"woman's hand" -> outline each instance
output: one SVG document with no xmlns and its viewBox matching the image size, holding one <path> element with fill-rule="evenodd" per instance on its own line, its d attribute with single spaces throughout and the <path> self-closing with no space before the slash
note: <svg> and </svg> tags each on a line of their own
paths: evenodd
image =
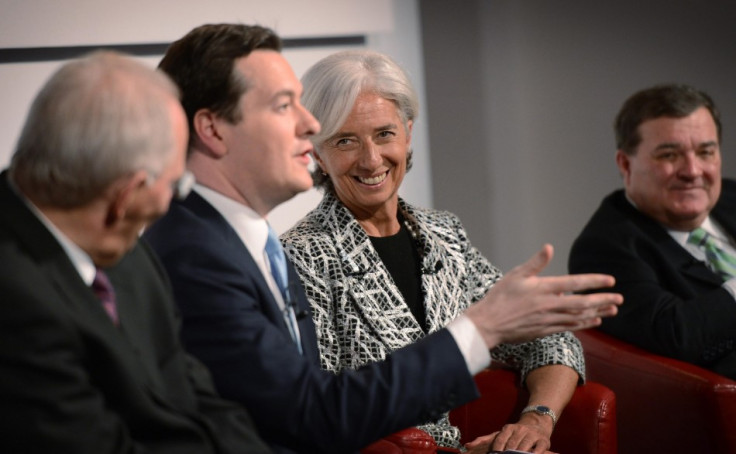
<svg viewBox="0 0 736 454">
<path fill-rule="evenodd" d="M 525 414 L 519 422 L 515 424 L 507 424 L 499 431 L 483 436 L 479 437 L 465 445 L 469 454 L 485 454 L 491 451 L 502 451 L 506 449 L 514 449 L 524 451 L 532 452 L 536 454 L 555 454 L 548 450 L 550 446 L 550 438 L 552 430 L 551 422 L 545 423 L 544 419 L 539 419 L 532 417 L 537 415 L 531 415 Z"/>
</svg>

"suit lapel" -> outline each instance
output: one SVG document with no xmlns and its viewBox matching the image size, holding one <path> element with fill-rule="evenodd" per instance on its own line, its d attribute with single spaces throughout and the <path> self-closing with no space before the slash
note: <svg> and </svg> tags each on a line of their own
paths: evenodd
<svg viewBox="0 0 736 454">
<path fill-rule="evenodd" d="M 99 301 L 92 291 L 84 282 L 64 250 L 53 235 L 24 202 L 10 187 L 7 178 L 7 170 L 0 175 L 2 182 L 0 188 L 0 205 L 4 207 L 7 216 L 6 223 L 15 233 L 25 247 L 44 271 L 44 276 L 50 279 L 55 289 L 62 298 L 63 302 L 84 319 L 92 317 L 91 326 L 112 327 L 112 322 Z M 107 336 L 114 336 L 114 331 Z"/>
<path fill-rule="evenodd" d="M 145 373 L 139 359 L 121 330 L 116 328 L 94 292 L 85 283 L 62 247 L 53 235 L 8 185 L 4 173 L 0 187 L 0 202 L 7 214 L 6 224 L 12 228 L 23 246 L 38 264 L 43 281 L 37 285 L 50 285 L 49 305 L 61 305 L 78 327 L 81 334 L 95 339 L 99 347 L 115 353 L 119 361 L 127 362 L 131 366 L 126 370 L 137 371 L 137 377 L 143 382 L 151 382 L 150 374 Z M 130 314 L 126 306 L 118 304 L 121 324 L 130 324 Z M 123 286 L 117 285 L 116 292 Z"/>
<path fill-rule="evenodd" d="M 196 192 L 192 192 L 183 202 L 173 202 L 180 204 L 203 221 L 228 245 L 228 249 L 221 252 L 237 262 L 244 271 L 253 279 L 260 294 L 264 295 L 271 305 L 277 308 L 276 302 L 264 277 L 250 252 L 231 225 L 227 221 L 218 211 Z M 208 238 L 205 238 L 201 240 L 207 242 Z"/>
<path fill-rule="evenodd" d="M 326 215 L 322 220 L 323 226 L 335 240 L 335 245 L 346 281 L 349 299 L 336 302 L 340 305 L 338 311 L 360 314 L 360 319 L 367 324 L 365 328 L 377 333 L 376 339 L 381 339 L 389 351 L 417 340 L 423 335 L 423 331 L 406 304 L 394 304 L 397 300 L 403 302 L 403 296 L 386 269 L 364 230 L 344 206 L 332 195 L 327 195 L 323 201 L 321 207 Z M 387 337 L 381 333 L 391 333 Z"/>
<path fill-rule="evenodd" d="M 296 307 L 295 311 L 304 355 L 316 364 L 320 363 L 318 344 L 316 334 L 316 329 L 311 314 L 311 309 L 309 303 L 297 272 L 287 255 L 287 271 L 289 276 L 290 290 L 296 301 Z"/>
<path fill-rule="evenodd" d="M 450 308 L 460 310 L 461 304 L 453 305 L 447 305 L 443 298 L 432 298 L 426 293 L 428 288 L 444 288 L 446 278 L 441 271 L 443 267 L 443 260 L 447 259 L 447 252 L 441 247 L 442 241 L 433 237 L 432 229 L 427 228 L 427 220 L 421 211 L 416 211 L 401 199 L 399 199 L 401 209 L 406 220 L 407 226 L 416 242 L 414 246 L 418 247 L 421 263 L 422 285 L 425 293 L 423 302 L 427 316 L 427 327 L 429 332 L 433 332 L 444 327 L 448 323 L 446 311 Z"/>
<path fill-rule="evenodd" d="M 623 190 L 616 195 L 615 202 L 619 210 L 624 211 L 628 217 L 642 230 L 647 237 L 651 238 L 663 255 L 669 259 L 673 267 L 679 270 L 682 275 L 698 281 L 705 282 L 719 287 L 724 281 L 707 267 L 705 263 L 696 259 L 684 248 L 658 223 L 636 209 L 626 200 Z"/>
<path fill-rule="evenodd" d="M 235 230 L 217 210 L 196 192 L 192 192 L 183 202 L 171 202 L 180 204 L 183 208 L 191 212 L 206 223 L 216 234 L 221 236 L 224 241 L 229 247 L 221 252 L 228 255 L 234 262 L 239 264 L 245 276 L 252 279 L 258 293 L 264 315 L 285 334 L 286 338 L 292 338 L 282 312 L 263 274 L 247 248 Z M 308 315 L 298 320 L 303 346 L 308 345 L 305 349 L 312 356 L 317 357 L 317 344 L 314 326 L 308 327 L 312 322 Z M 288 262 L 288 275 L 291 283 L 296 283 L 297 314 L 309 309 L 304 291 L 299 283 L 298 277 L 292 265 Z"/>
</svg>

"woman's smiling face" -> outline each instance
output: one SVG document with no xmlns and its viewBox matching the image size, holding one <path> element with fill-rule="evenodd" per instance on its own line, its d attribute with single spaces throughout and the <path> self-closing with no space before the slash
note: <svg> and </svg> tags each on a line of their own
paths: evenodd
<svg viewBox="0 0 736 454">
<path fill-rule="evenodd" d="M 323 143 L 315 154 L 315 158 L 323 171 L 328 174 L 334 186 L 336 196 L 359 218 L 364 214 L 368 216 L 385 208 L 394 209 L 398 201 L 398 190 L 406 173 L 407 158 L 410 148 L 412 121 L 404 125 L 395 103 L 371 92 L 366 92 L 358 96 L 348 117 L 337 133 Z"/>
</svg>

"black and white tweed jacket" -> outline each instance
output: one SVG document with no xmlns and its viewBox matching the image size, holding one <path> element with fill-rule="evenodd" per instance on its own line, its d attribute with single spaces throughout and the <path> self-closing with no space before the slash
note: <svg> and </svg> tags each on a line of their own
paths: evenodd
<svg viewBox="0 0 736 454">
<path fill-rule="evenodd" d="M 286 251 L 299 273 L 311 305 L 319 343 L 322 364 L 325 369 L 337 372 L 345 368 L 356 368 L 367 363 L 384 359 L 390 353 L 421 338 L 424 334 L 364 230 L 345 206 L 334 195 L 327 193 L 317 207 L 281 237 Z M 448 212 L 413 207 L 400 199 L 399 206 L 420 254 L 424 300 L 429 332 L 441 329 L 472 303 L 480 299 L 502 274 L 471 245 L 458 217 Z M 504 344 L 491 351 L 494 361 L 500 361 L 518 369 L 524 378 L 529 371 L 544 365 L 559 364 L 570 366 L 584 378 L 584 360 L 580 343 L 570 332 L 545 337 L 523 344 Z M 459 446 L 459 433 L 445 417 L 436 423 L 420 427 L 431 433 L 442 446 Z"/>
</svg>

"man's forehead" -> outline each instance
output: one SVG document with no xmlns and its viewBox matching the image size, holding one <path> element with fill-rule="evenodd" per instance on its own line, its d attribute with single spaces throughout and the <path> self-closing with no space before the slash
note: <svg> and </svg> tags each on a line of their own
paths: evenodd
<svg viewBox="0 0 736 454">
<path fill-rule="evenodd" d="M 684 117 L 662 116 L 645 120 L 639 126 L 639 132 L 646 135 L 648 133 L 658 135 L 663 133 L 690 132 L 697 132 L 701 134 L 713 134 L 717 133 L 715 122 L 709 111 L 705 108 L 701 108 Z"/>
<path fill-rule="evenodd" d="M 288 62 L 279 52 L 272 50 L 264 50 L 260 49 L 252 52 L 248 55 L 240 58 L 236 63 L 236 67 L 241 73 L 247 82 L 249 88 L 258 88 L 279 90 L 298 82 L 297 78 Z"/>
</svg>

